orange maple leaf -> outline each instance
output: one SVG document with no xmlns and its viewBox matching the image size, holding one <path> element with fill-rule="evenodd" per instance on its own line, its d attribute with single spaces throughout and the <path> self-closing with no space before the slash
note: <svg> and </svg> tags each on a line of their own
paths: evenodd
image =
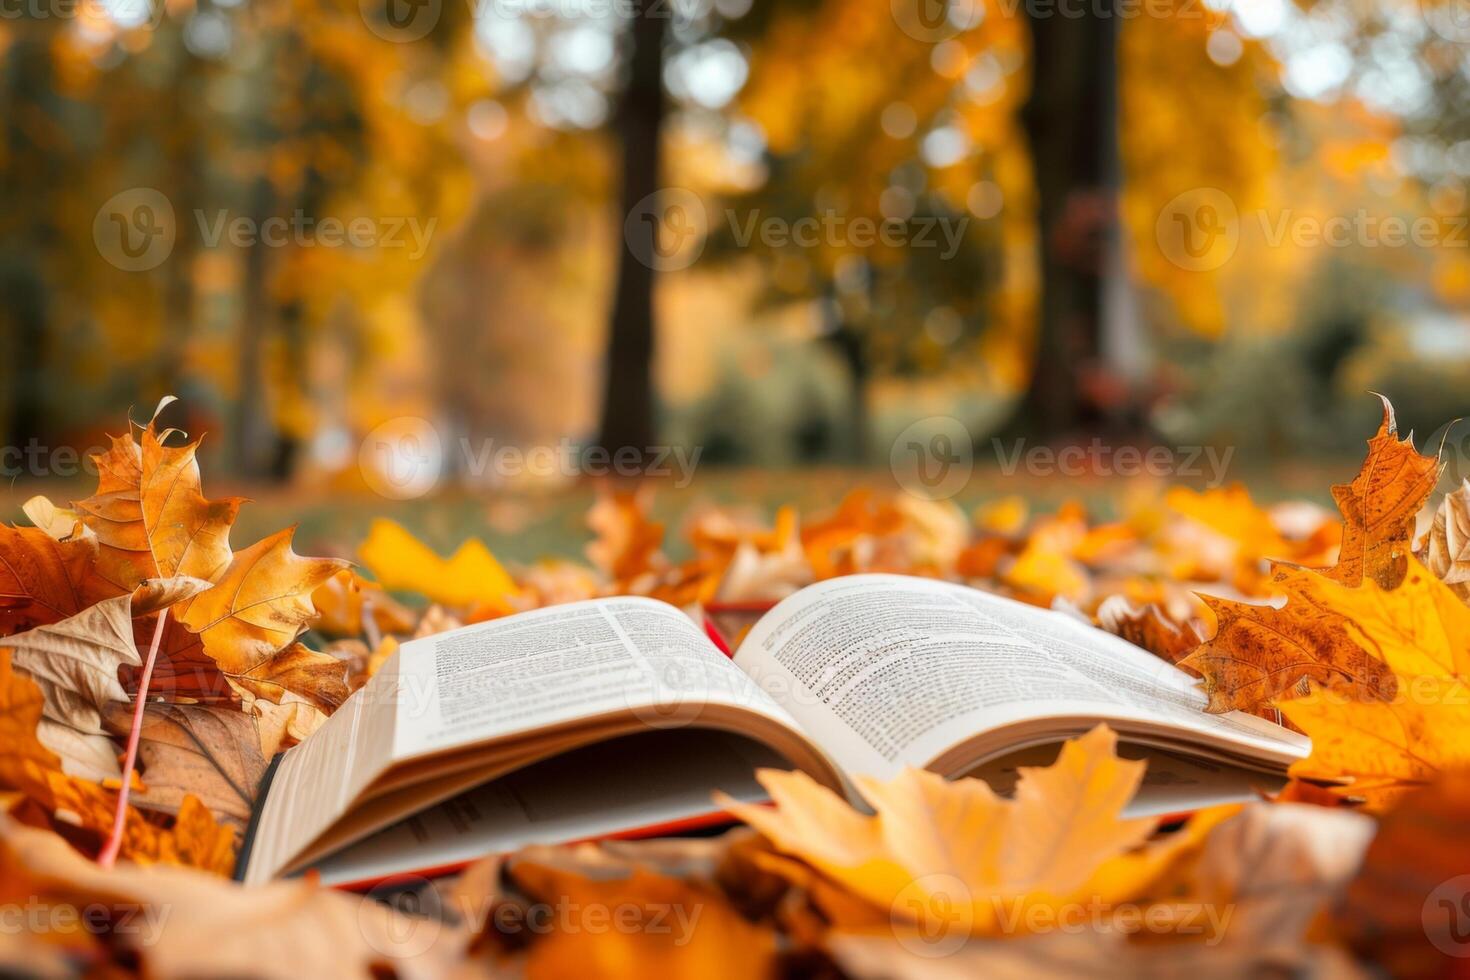
<svg viewBox="0 0 1470 980">
<path fill-rule="evenodd" d="M 187 628 L 199 636 L 204 653 L 218 664 L 226 675 L 249 676 L 260 670 L 299 637 L 315 614 L 311 598 L 313 591 L 348 563 L 338 559 L 301 557 L 290 547 L 295 527 L 282 530 L 237 553 L 228 568 L 218 576 L 214 587 L 196 597 L 179 617 Z"/>
<path fill-rule="evenodd" d="M 1341 695 L 1378 701 L 1392 699 L 1397 689 L 1394 673 L 1383 661 L 1371 655 L 1348 628 L 1348 616 L 1323 600 L 1321 589 L 1332 582 L 1309 570 L 1283 564 L 1273 566 L 1272 584 L 1287 595 L 1286 605 L 1278 607 L 1201 595 L 1219 622 L 1214 636 L 1179 663 L 1203 676 L 1211 713 L 1257 709 L 1295 692 L 1304 694 L 1303 683 L 1309 679 Z"/>
<path fill-rule="evenodd" d="M 95 569 L 97 542 L 89 534 L 58 541 L 39 528 L 0 525 L 0 633 L 9 634 L 63 620 L 102 600 L 131 591 L 118 588 L 98 575 Z"/>
<path fill-rule="evenodd" d="M 1382 398 L 1385 416 L 1376 435 L 1368 441 L 1368 453 L 1358 475 L 1351 483 L 1334 485 L 1331 492 L 1344 518 L 1343 537 L 1337 564 L 1325 574 L 1351 587 L 1368 577 L 1384 588 L 1395 588 L 1404 578 L 1416 516 L 1437 484 L 1443 467 L 1437 455 L 1428 457 L 1415 451 L 1411 436 L 1398 440 L 1393 408 L 1387 398 Z"/>
<path fill-rule="evenodd" d="M 164 443 L 173 430 L 157 431 L 155 413 L 136 443 L 131 434 L 113 437 L 110 449 L 93 457 L 98 467 L 99 486 L 93 496 L 74 504 L 81 521 L 96 534 L 99 546 L 98 567 L 102 575 L 122 589 L 130 590 L 145 578 L 187 576 L 212 581 L 230 562 L 229 532 L 243 501 L 236 497 L 213 501 L 204 498 L 196 455 L 200 440 L 171 448 Z"/>
</svg>

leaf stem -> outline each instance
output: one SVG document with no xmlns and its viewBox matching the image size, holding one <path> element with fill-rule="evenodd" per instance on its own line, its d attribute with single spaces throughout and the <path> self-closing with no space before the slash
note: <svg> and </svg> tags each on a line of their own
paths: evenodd
<svg viewBox="0 0 1470 980">
<path fill-rule="evenodd" d="M 97 860 L 101 868 L 110 869 L 115 864 L 123 839 L 131 784 L 136 763 L 146 702 L 146 698 L 166 622 L 168 610 L 166 606 L 159 613 L 156 627 L 144 665 L 135 699 L 133 718 L 128 740 L 122 774 L 122 779 L 111 833 Z"/>
</svg>

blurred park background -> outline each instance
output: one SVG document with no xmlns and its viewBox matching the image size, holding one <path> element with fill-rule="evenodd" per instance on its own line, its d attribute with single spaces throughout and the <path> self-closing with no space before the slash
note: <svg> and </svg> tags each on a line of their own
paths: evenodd
<svg viewBox="0 0 1470 980">
<path fill-rule="evenodd" d="M 1231 479 L 1263 472 L 1267 495 L 1346 479 L 1379 417 L 1378 390 L 1422 439 L 1466 411 L 1470 360 L 1470 4 L 1463 0 L 259 0 L 0 0 L 0 424 L 12 497 L 41 480 L 87 479 L 58 450 L 84 453 L 171 392 L 183 400 L 169 421 L 207 437 L 202 455 L 210 489 L 237 483 L 287 513 L 394 514 L 443 544 L 483 527 L 527 557 L 556 536 L 515 541 L 526 527 L 572 525 L 585 506 L 583 473 L 475 465 L 476 447 L 631 447 L 646 463 L 664 446 L 699 452 L 696 488 L 724 499 L 827 501 L 864 473 L 886 474 L 900 435 L 959 420 L 977 473 L 957 494 L 1075 492 L 1052 473 L 1007 465 L 1017 447 L 1165 447 L 1184 482 L 1213 479 L 1208 465 L 1186 473 L 1184 457 L 1202 447 L 1231 452 Z M 424 492 L 384 493 L 370 441 L 422 437 L 421 419 L 440 443 Z"/>
</svg>

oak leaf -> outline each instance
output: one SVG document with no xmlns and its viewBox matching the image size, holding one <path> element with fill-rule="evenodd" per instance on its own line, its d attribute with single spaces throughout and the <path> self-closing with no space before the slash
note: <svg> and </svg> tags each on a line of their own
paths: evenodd
<svg viewBox="0 0 1470 980">
<path fill-rule="evenodd" d="M 1399 440 L 1393 409 L 1388 399 L 1382 397 L 1384 417 L 1378 432 L 1368 443 L 1368 453 L 1358 475 L 1351 483 L 1334 485 L 1331 492 L 1344 518 L 1343 537 L 1337 564 L 1325 574 L 1351 587 L 1368 578 L 1385 588 L 1395 588 L 1404 578 L 1416 516 L 1437 484 L 1443 466 L 1437 456 L 1426 456 L 1416 452 L 1411 436 Z"/>
<path fill-rule="evenodd" d="M 185 626 L 200 637 L 204 651 L 228 675 L 247 675 L 266 664 L 302 633 L 314 615 L 310 594 L 347 563 L 333 558 L 302 558 L 290 546 L 295 527 L 282 530 L 235 554 L 231 563 L 215 580 L 214 587 L 194 598 L 180 617 Z"/>
<path fill-rule="evenodd" d="M 1391 668 L 1365 650 L 1350 630 L 1347 615 L 1322 600 L 1321 592 L 1331 581 L 1309 570 L 1281 564 L 1273 568 L 1272 584 L 1287 596 L 1284 606 L 1256 604 L 1209 596 L 1200 596 L 1218 620 L 1214 636 L 1180 662 L 1180 666 L 1201 674 L 1209 701 L 1207 711 L 1254 710 L 1295 692 L 1304 693 L 1302 686 L 1308 679 L 1343 695 L 1372 699 L 1392 698 L 1397 687 Z"/>
<path fill-rule="evenodd" d="M 1141 782 L 1146 764 L 1117 758 L 1115 733 L 1101 724 L 1086 735 L 1065 743 L 1053 767 L 1023 768 L 1014 799 L 1000 798 L 980 779 L 947 780 L 930 772 L 908 769 L 889 783 L 859 777 L 857 786 L 877 811 L 875 817 L 861 814 L 803 774 L 762 770 L 759 777 L 776 805 L 773 809 L 716 797 L 724 807 L 769 838 L 778 850 L 798 858 L 886 915 L 916 923 L 918 929 L 961 927 L 974 934 L 993 933 L 1002 927 L 1001 915 L 1035 907 L 1052 908 L 1087 897 L 1106 904 L 1128 899 L 1153 880 L 1194 837 L 1181 834 L 1159 843 L 1144 844 L 1157 825 L 1154 819 L 1125 819 L 1120 815 Z"/>
</svg>

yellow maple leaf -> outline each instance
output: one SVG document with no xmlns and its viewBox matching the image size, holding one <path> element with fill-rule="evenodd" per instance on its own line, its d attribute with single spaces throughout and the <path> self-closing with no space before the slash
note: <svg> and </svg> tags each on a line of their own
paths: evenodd
<svg viewBox="0 0 1470 980">
<path fill-rule="evenodd" d="M 1470 686 L 1456 679 L 1423 676 L 1399 679 L 1400 691 L 1391 702 L 1365 702 L 1322 690 L 1278 705 L 1284 716 L 1312 739 L 1312 755 L 1292 765 L 1290 772 L 1295 777 L 1348 783 L 1332 789 L 1337 795 L 1365 800 L 1365 809 L 1381 813 L 1406 794 L 1435 780 L 1442 772 L 1470 766 Z"/>
<path fill-rule="evenodd" d="M 368 537 L 357 547 L 357 555 L 383 588 L 417 593 L 435 602 L 458 609 L 488 606 L 511 612 L 510 599 L 517 594 L 515 581 L 479 538 L 469 538 L 446 560 L 401 526 L 385 518 L 377 518 L 368 529 Z"/>
<path fill-rule="evenodd" d="M 1127 900 L 1148 886 L 1185 847 L 1192 846 L 1226 810 L 1192 823 L 1191 832 L 1146 844 L 1157 823 L 1153 818 L 1125 819 L 1120 815 L 1143 779 L 1145 764 L 1116 757 L 1116 735 L 1105 724 L 1065 744 L 1053 766 L 1023 769 L 1014 799 L 999 798 L 982 780 L 948 780 L 927 771 L 908 769 L 888 783 L 859 777 L 858 786 L 877 812 L 865 816 L 803 774 L 763 770 L 759 777 L 775 804 L 774 809 L 716 797 L 723 806 L 766 836 L 779 851 L 794 856 L 894 920 L 930 927 L 989 934 L 1024 921 L 1026 909 L 1093 900 L 1103 905 Z"/>
</svg>

